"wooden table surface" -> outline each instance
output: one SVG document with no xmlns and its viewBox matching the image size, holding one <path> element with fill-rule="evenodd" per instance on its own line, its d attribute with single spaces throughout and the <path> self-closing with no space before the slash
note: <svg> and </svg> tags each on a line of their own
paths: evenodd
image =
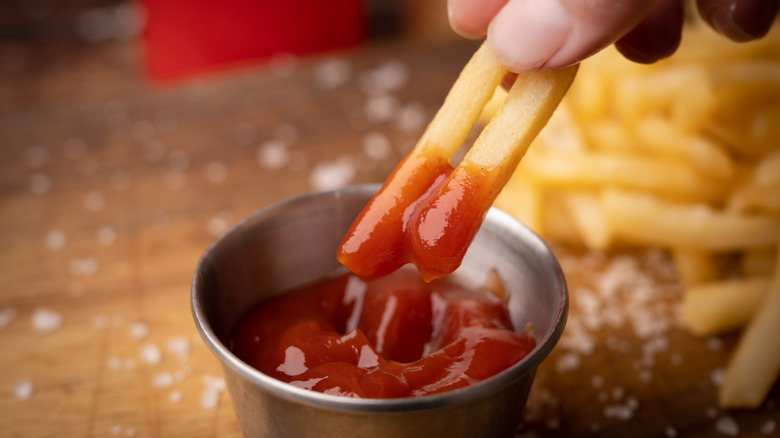
<svg viewBox="0 0 780 438">
<path fill-rule="evenodd" d="M 232 437 L 241 435 L 222 383 L 220 366 L 198 337 L 189 309 L 189 286 L 197 258 L 217 235 L 251 211 L 288 197 L 340 184 L 381 180 L 414 143 L 475 46 L 470 43 L 422 43 L 418 41 L 388 41 L 333 55 L 298 59 L 287 58 L 161 88 L 148 82 L 139 63 L 137 47 L 131 43 L 0 45 L 0 391 L 0 437 L 170 437 Z M 780 391 L 775 387 L 765 405 L 754 411 L 721 411 L 716 404 L 717 385 L 735 338 L 695 339 L 678 326 L 674 315 L 680 294 L 668 261 L 660 251 L 641 250 L 612 254 L 591 254 L 551 243 L 567 273 L 573 309 L 563 341 L 539 370 L 519 436 L 535 437 L 584 436 L 602 437 L 778 436 Z"/>
</svg>

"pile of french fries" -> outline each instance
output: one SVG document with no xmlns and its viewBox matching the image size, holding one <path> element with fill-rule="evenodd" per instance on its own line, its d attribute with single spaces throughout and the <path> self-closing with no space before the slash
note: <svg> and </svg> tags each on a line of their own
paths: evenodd
<svg viewBox="0 0 780 438">
<path fill-rule="evenodd" d="M 737 330 L 743 330 L 720 389 L 719 402 L 723 408 L 752 408 L 760 405 L 780 373 L 780 112 L 780 27 L 776 25 L 764 39 L 749 43 L 732 43 L 699 22 L 687 23 L 680 51 L 670 58 L 652 65 L 638 65 L 625 60 L 614 50 L 607 50 L 584 62 L 566 98 L 531 147 L 495 203 L 547 239 L 583 244 L 596 251 L 627 244 L 665 248 L 672 256 L 684 291 L 681 314 L 682 322 L 697 336 L 710 336 Z M 500 88 L 493 99 L 497 103 L 504 97 Z M 486 106 L 485 118 L 489 118 L 492 103 Z"/>
</svg>

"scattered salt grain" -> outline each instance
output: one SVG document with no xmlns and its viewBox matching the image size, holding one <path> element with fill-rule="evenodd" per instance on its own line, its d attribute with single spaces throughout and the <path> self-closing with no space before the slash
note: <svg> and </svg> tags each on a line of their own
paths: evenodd
<svg viewBox="0 0 780 438">
<path fill-rule="evenodd" d="M 216 237 L 220 235 L 227 230 L 234 221 L 233 214 L 229 211 L 223 211 L 212 217 L 208 221 L 206 227 L 209 234 Z"/>
<path fill-rule="evenodd" d="M 734 418 L 729 416 L 725 416 L 718 418 L 715 422 L 715 427 L 716 431 L 724 435 L 731 436 L 731 437 L 738 436 L 740 432 L 738 424 Z"/>
<path fill-rule="evenodd" d="M 20 400 L 29 400 L 32 396 L 34 392 L 34 387 L 31 381 L 26 379 L 22 379 L 15 382 L 12 388 L 12 392 L 14 397 Z"/>
<path fill-rule="evenodd" d="M 310 184 L 316 190 L 330 190 L 343 187 L 351 183 L 355 177 L 357 171 L 354 162 L 350 158 L 345 156 L 335 161 L 322 162 L 315 165 L 310 175 Z"/>
<path fill-rule="evenodd" d="M 179 403 L 183 400 L 183 395 L 181 391 L 171 391 L 169 394 L 168 398 L 171 403 Z"/>
<path fill-rule="evenodd" d="M 50 333 L 56 331 L 62 326 L 63 318 L 60 314 L 51 310 L 44 308 L 38 308 L 33 311 L 31 318 L 32 325 L 34 330 L 39 333 Z"/>
<path fill-rule="evenodd" d="M 599 376 L 593 376 L 591 380 L 591 382 L 594 388 L 600 388 L 604 386 L 605 381 L 603 377 Z"/>
<path fill-rule="evenodd" d="M 174 380 L 173 375 L 169 372 L 161 372 L 153 375 L 152 379 L 152 383 L 155 387 L 160 388 L 170 387 L 174 384 Z"/>
<path fill-rule="evenodd" d="M 183 172 L 174 171 L 170 171 L 165 174 L 164 181 L 166 187 L 171 191 L 178 191 L 184 188 L 187 184 L 187 175 Z"/>
<path fill-rule="evenodd" d="M 673 427 L 669 426 L 665 428 L 664 433 L 666 437 L 671 438 L 676 438 L 678 435 L 678 431 Z"/>
<path fill-rule="evenodd" d="M 188 339 L 184 337 L 171 337 L 167 342 L 167 347 L 168 351 L 178 358 L 183 361 L 187 359 L 189 354 L 190 348 L 190 343 Z"/>
<path fill-rule="evenodd" d="M 12 322 L 16 315 L 15 309 L 9 307 L 4 309 L 0 310 L 0 330 L 5 329 Z"/>
<path fill-rule="evenodd" d="M 382 94 L 399 90 L 408 83 L 410 76 L 410 72 L 407 66 L 402 62 L 398 60 L 386 60 L 377 67 L 361 74 L 359 78 L 359 85 L 361 90 L 368 95 L 377 94 Z"/>
<path fill-rule="evenodd" d="M 263 168 L 271 170 L 277 170 L 282 169 L 290 164 L 291 160 L 291 154 L 287 145 L 283 142 L 279 140 L 269 140 L 260 145 L 258 149 L 257 148 L 256 158 L 258 162 Z"/>
<path fill-rule="evenodd" d="M 108 246 L 112 244 L 116 241 L 117 235 L 116 231 L 113 227 L 108 225 L 104 225 L 97 229 L 97 240 L 99 244 L 104 246 Z"/>
<path fill-rule="evenodd" d="M 128 332 L 130 336 L 134 339 L 139 340 L 145 338 L 149 333 L 149 328 L 147 324 L 143 322 L 137 321 L 130 324 L 128 328 Z"/>
<path fill-rule="evenodd" d="M 190 165 L 191 160 L 189 152 L 179 149 L 171 152 L 168 156 L 168 162 L 170 169 L 176 172 L 182 172 L 188 169 Z"/>
<path fill-rule="evenodd" d="M 373 161 L 378 162 L 386 159 L 391 155 L 392 150 L 390 142 L 386 136 L 378 132 L 368 132 L 363 138 L 362 150 Z"/>
<path fill-rule="evenodd" d="M 397 98 L 391 95 L 379 95 L 368 98 L 364 107 L 364 113 L 367 120 L 373 123 L 380 123 L 389 121 L 395 117 L 399 109 L 400 104 Z"/>
<path fill-rule="evenodd" d="M 777 428 L 777 424 L 775 420 L 769 419 L 762 425 L 760 430 L 762 434 L 767 435 L 771 435 L 775 432 Z"/>
<path fill-rule="evenodd" d="M 153 365 L 158 365 L 162 360 L 162 354 L 160 350 L 155 344 L 148 343 L 141 346 L 139 350 L 140 357 L 146 364 Z"/>
<path fill-rule="evenodd" d="M 223 182 L 227 179 L 228 173 L 228 169 L 227 165 L 219 161 L 215 161 L 208 164 L 205 169 L 205 176 L 208 181 L 215 184 Z"/>
<path fill-rule="evenodd" d="M 709 418 L 711 419 L 714 418 L 718 415 L 718 411 L 716 408 L 710 407 L 705 411 L 705 415 Z"/>
<path fill-rule="evenodd" d="M 713 370 L 710 374 L 710 380 L 711 382 L 714 386 L 719 388 L 722 384 L 725 376 L 725 370 L 722 368 L 718 368 Z"/>
<path fill-rule="evenodd" d="M 683 362 L 683 358 L 681 354 L 677 353 L 676 353 L 671 356 L 670 360 L 672 365 L 676 366 L 680 366 Z"/>
<path fill-rule="evenodd" d="M 610 405 L 603 408 L 603 413 L 606 418 L 620 420 L 625 421 L 631 419 L 635 410 L 630 406 L 626 404 L 618 404 L 616 405 Z"/>
<path fill-rule="evenodd" d="M 106 202 L 105 196 L 99 191 L 95 190 L 89 192 L 85 195 L 83 200 L 85 208 L 89 211 L 94 212 L 102 210 L 105 206 Z"/>
<path fill-rule="evenodd" d="M 576 370 L 580 367 L 581 361 L 581 357 L 577 354 L 572 352 L 568 352 L 560 356 L 556 362 L 556 369 L 559 373 L 563 373 L 572 371 Z"/>
<path fill-rule="evenodd" d="M 81 258 L 76 258 L 69 260 L 68 269 L 72 275 L 84 277 L 90 277 L 95 275 L 99 269 L 99 264 L 97 259 L 92 257 L 85 257 Z"/>
<path fill-rule="evenodd" d="M 122 430 L 122 426 L 120 425 L 113 425 L 110 429 L 111 436 L 112 435 L 118 435 L 120 434 Z"/>
<path fill-rule="evenodd" d="M 723 347 L 723 341 L 719 338 L 715 337 L 711 337 L 706 340 L 706 347 L 713 351 L 720 351 Z"/>
<path fill-rule="evenodd" d="M 77 169 L 79 173 L 83 176 L 90 176 L 94 174 L 100 167 L 98 159 L 92 156 L 84 154 L 80 157 L 77 165 Z"/>
<path fill-rule="evenodd" d="M 32 168 L 38 168 L 43 166 L 48 163 L 49 157 L 48 150 L 40 146 L 31 146 L 25 150 L 25 161 L 28 166 Z"/>
<path fill-rule="evenodd" d="M 426 112 L 422 104 L 415 102 L 404 104 L 397 112 L 395 122 L 397 129 L 402 132 L 409 133 L 419 132 L 424 126 L 427 120 Z"/>
<path fill-rule="evenodd" d="M 131 427 L 127 427 L 129 428 L 125 428 L 124 436 L 129 437 L 134 437 L 136 434 L 135 429 Z"/>
<path fill-rule="evenodd" d="M 200 405 L 202 409 L 209 410 L 215 410 L 219 404 L 219 393 L 225 389 L 225 383 L 223 379 L 208 376 L 204 376 L 203 380 L 204 384 L 200 397 Z"/>
<path fill-rule="evenodd" d="M 45 239 L 47 248 L 54 251 L 62 250 L 67 244 L 67 236 L 62 230 L 54 229 L 49 231 L 46 235 Z"/>
<path fill-rule="evenodd" d="M 109 326 L 109 317 L 105 315 L 97 315 L 92 318 L 91 323 L 93 329 L 98 330 L 103 330 Z"/>
<path fill-rule="evenodd" d="M 313 68 L 313 79 L 315 86 L 323 90 L 330 90 L 338 88 L 345 85 L 351 80 L 353 72 L 351 64 L 345 60 L 340 58 L 329 58 L 322 61 Z"/>
<path fill-rule="evenodd" d="M 29 178 L 28 185 L 29 191 L 33 194 L 38 195 L 42 195 L 47 193 L 51 190 L 52 184 L 51 178 L 44 174 L 40 173 L 34 173 Z"/>
<path fill-rule="evenodd" d="M 110 186 L 116 190 L 125 190 L 129 188 L 131 183 L 131 179 L 130 175 L 127 171 L 121 170 L 117 170 L 112 173 L 109 178 L 109 182 Z"/>
</svg>

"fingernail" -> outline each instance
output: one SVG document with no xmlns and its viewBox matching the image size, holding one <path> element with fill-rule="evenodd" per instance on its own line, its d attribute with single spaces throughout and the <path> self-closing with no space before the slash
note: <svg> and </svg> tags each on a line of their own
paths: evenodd
<svg viewBox="0 0 780 438">
<path fill-rule="evenodd" d="M 488 41 L 496 56 L 502 64 L 512 71 L 518 73 L 536 70 L 544 65 L 563 45 L 571 34 L 572 24 L 567 12 L 557 0 L 510 0 L 497 15 L 488 28 Z"/>
<path fill-rule="evenodd" d="M 778 2 L 762 0 L 715 0 L 703 1 L 699 0 L 698 5 L 700 14 L 713 28 L 727 37 L 735 41 L 750 41 L 764 36 L 770 28 L 778 12 Z"/>
</svg>

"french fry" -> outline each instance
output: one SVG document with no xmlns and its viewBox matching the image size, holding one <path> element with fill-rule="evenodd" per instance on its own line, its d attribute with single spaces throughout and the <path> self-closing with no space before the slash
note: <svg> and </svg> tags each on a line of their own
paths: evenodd
<svg viewBox="0 0 780 438">
<path fill-rule="evenodd" d="M 681 247 L 718 252 L 737 251 L 747 248 L 771 247 L 777 240 L 780 235 L 780 221 L 771 217 L 752 215 L 741 215 L 718 211 L 704 205 L 687 205 L 668 202 L 651 195 L 614 189 L 608 189 L 603 192 L 601 200 L 609 225 L 617 237 L 632 243 L 644 245 L 660 245 L 666 247 Z"/>
<path fill-rule="evenodd" d="M 578 66 L 555 71 L 530 73 L 518 75 L 505 100 L 455 169 L 450 167 L 451 161 L 507 72 L 496 60 L 485 43 L 471 58 L 452 87 L 443 104 L 411 153 L 399 164 L 380 190 L 362 211 L 342 241 L 336 258 L 355 274 L 367 280 L 388 274 L 407 262 L 414 263 L 426 281 L 452 273 L 459 265 L 484 216 L 510 177 L 533 140 L 545 125 L 566 93 L 576 73 Z"/>
<path fill-rule="evenodd" d="M 756 408 L 761 404 L 780 373 L 780 323 L 780 261 L 775 266 L 767 294 L 754 318 L 752 319 L 739 341 L 735 351 L 727 367 L 719 394 L 719 404 L 725 408 Z"/>
<path fill-rule="evenodd" d="M 685 286 L 691 286 L 709 282 L 716 280 L 720 277 L 720 267 L 714 262 L 712 252 L 704 250 L 696 250 L 688 248 L 676 247 L 672 249 L 672 255 L 679 281 Z"/>
<path fill-rule="evenodd" d="M 681 320 L 695 335 L 704 337 L 743 328 L 757 312 L 766 296 L 770 286 L 770 277 L 754 277 L 706 283 L 688 287 L 684 291 L 681 308 Z"/>
<path fill-rule="evenodd" d="M 708 179 L 686 165 L 672 161 L 634 155 L 594 152 L 558 154 L 546 151 L 536 151 L 523 162 L 523 168 L 528 175 L 541 183 L 554 187 L 572 189 L 615 187 L 643 190 L 693 202 L 716 202 L 725 196 L 722 181 Z"/>
<path fill-rule="evenodd" d="M 769 276 L 772 272 L 773 267 L 775 266 L 777 255 L 774 248 L 760 248 L 756 249 L 750 249 L 743 252 L 740 262 L 740 270 L 743 275 L 750 276 L 764 275 Z"/>
<path fill-rule="evenodd" d="M 568 192 L 562 196 L 564 205 L 572 222 L 574 227 L 579 233 L 588 248 L 598 251 L 602 251 L 606 249 L 611 245 L 613 236 L 609 225 L 600 206 L 600 202 L 597 194 L 577 191 L 579 192 Z"/>
</svg>

